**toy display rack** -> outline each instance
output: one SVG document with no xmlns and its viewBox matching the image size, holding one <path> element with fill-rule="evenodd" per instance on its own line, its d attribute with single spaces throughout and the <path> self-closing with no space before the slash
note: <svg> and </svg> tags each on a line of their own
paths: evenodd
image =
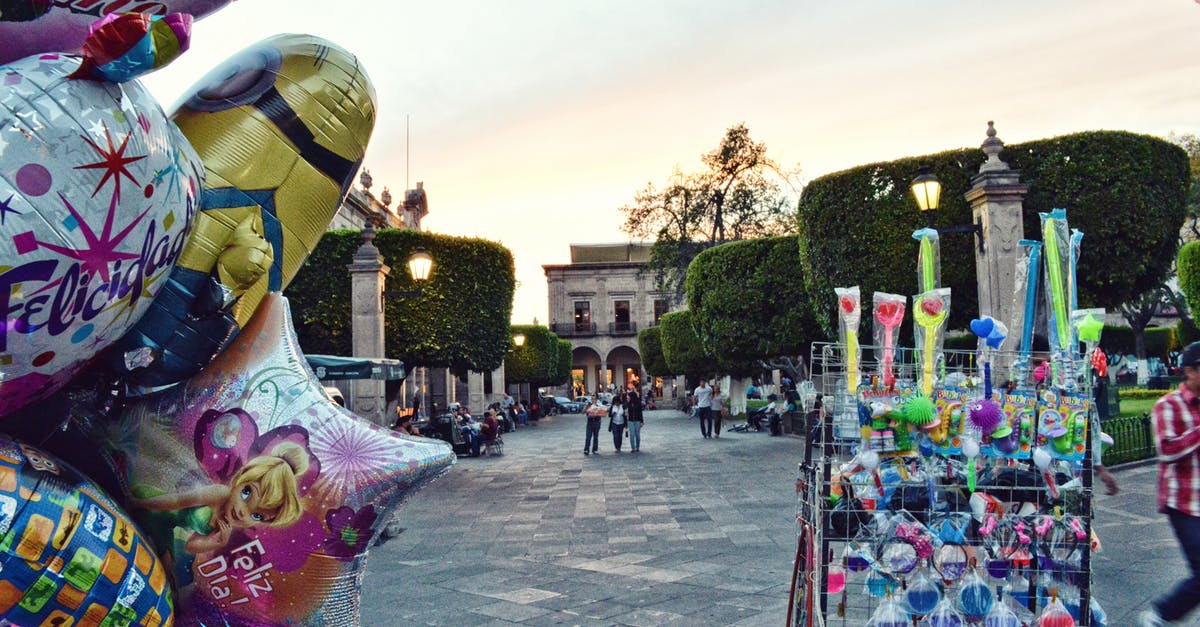
<svg viewBox="0 0 1200 627">
<path fill-rule="evenodd" d="M 880 474 L 906 473 L 889 497 L 900 502 L 895 492 L 929 485 L 938 496 L 925 511 L 910 512 L 923 523 L 954 516 L 964 527 L 960 542 L 946 542 L 934 532 L 934 558 L 917 560 L 916 569 L 900 574 L 912 556 L 896 548 L 885 519 L 895 515 L 878 491 L 864 499 L 879 482 L 845 470 L 866 443 L 860 420 L 860 401 L 887 396 L 879 387 L 881 364 L 874 359 L 881 347 L 863 345 L 858 367 L 861 374 L 858 394 L 847 391 L 845 344 L 813 343 L 810 362 L 815 391 L 821 395 L 819 438 L 807 438 L 797 477 L 797 517 L 799 532 L 788 619 L 791 627 L 860 626 L 867 623 L 883 603 L 894 601 L 907 608 L 908 585 L 916 578 L 935 581 L 943 597 L 960 611 L 966 586 L 982 580 L 993 598 L 1003 598 L 1017 618 L 1013 625 L 1035 625 L 1055 595 L 1074 616 L 1077 626 L 1103 625 L 1103 613 L 1091 598 L 1092 435 L 1090 430 L 1069 460 L 1055 460 L 1053 467 L 1064 471 L 1073 485 L 1061 492 L 1044 481 L 1027 481 L 1045 476 L 1030 457 L 978 459 L 981 482 L 973 492 L 994 493 L 989 517 L 965 519 L 963 504 L 973 495 L 963 476 L 968 463 L 960 454 L 918 454 L 884 453 Z M 984 396 L 976 351 L 942 351 L 937 354 L 937 396 L 950 389 Z M 892 364 L 897 390 L 913 392 L 923 356 L 910 348 L 895 347 Z M 831 517 L 844 521 L 857 515 L 866 521 L 855 534 L 831 528 Z M 1004 372 L 1022 357 L 1012 352 L 990 351 L 990 358 Z M 1021 381 L 1015 391 L 1040 400 L 1063 392 L 1052 389 L 1037 389 Z M 1005 489 L 984 481 L 1007 475 L 1025 477 Z M 1073 397 L 1088 399 L 1092 395 L 1088 381 L 1076 380 Z M 941 625 L 926 615 L 907 616 L 907 625 Z M 964 614 L 966 625 L 983 624 L 983 618 Z M 1080 362 L 1063 370 L 1076 373 L 1087 372 Z M 1088 419 L 1087 427 L 1098 429 L 1098 421 Z M 888 552 L 898 552 L 897 560 L 888 561 Z M 856 488 L 860 499 L 847 494 Z"/>
</svg>

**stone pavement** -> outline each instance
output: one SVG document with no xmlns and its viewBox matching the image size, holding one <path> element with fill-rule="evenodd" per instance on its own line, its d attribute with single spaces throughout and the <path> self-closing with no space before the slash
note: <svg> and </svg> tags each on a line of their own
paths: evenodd
<svg viewBox="0 0 1200 627">
<path fill-rule="evenodd" d="M 614 452 L 610 435 L 602 430 L 601 456 L 583 456 L 584 418 L 579 415 L 558 416 L 505 436 L 504 456 L 462 459 L 444 476 L 413 497 L 398 513 L 402 535 L 371 551 L 363 587 L 362 625 L 783 625 L 796 540 L 794 478 L 803 445 L 802 439 L 725 431 L 720 439 L 702 440 L 696 422 L 673 410 L 648 412 L 641 453 Z M 1154 467 L 1118 469 L 1121 495 L 1096 498 L 1097 525 L 1105 550 L 1095 556 L 1096 590 L 1113 626 L 1134 625 L 1134 616 L 1161 590 L 1182 578 L 1186 569 L 1164 517 L 1154 512 Z"/>
</svg>

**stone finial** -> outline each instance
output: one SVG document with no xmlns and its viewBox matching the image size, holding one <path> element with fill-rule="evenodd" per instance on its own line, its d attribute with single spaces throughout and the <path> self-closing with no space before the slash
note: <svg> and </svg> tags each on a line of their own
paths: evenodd
<svg viewBox="0 0 1200 627">
<path fill-rule="evenodd" d="M 984 172 L 1002 170 L 1008 170 L 1009 167 L 1007 163 L 999 159 L 999 155 L 1002 151 L 1004 147 L 1003 143 L 997 136 L 993 121 L 988 121 L 987 138 L 981 145 L 982 150 L 987 156 L 987 160 L 980 168 L 980 173 Z"/>
<path fill-rule="evenodd" d="M 379 257 L 379 250 L 374 246 L 373 241 L 377 235 L 372 223 L 368 221 L 361 231 L 361 236 L 363 243 L 356 251 L 354 255 L 355 259 L 364 259 L 377 260 Z"/>
<path fill-rule="evenodd" d="M 385 208 L 390 206 L 392 199 L 389 189 L 385 186 L 383 191 L 380 197 L 380 201 Z"/>
<path fill-rule="evenodd" d="M 368 170 L 364 168 L 360 175 L 360 184 L 364 190 L 369 190 L 373 183 L 373 179 Z"/>
</svg>

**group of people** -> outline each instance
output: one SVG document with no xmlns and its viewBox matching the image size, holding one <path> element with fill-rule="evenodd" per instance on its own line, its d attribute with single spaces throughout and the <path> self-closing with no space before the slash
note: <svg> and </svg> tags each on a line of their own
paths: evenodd
<svg viewBox="0 0 1200 627">
<path fill-rule="evenodd" d="M 636 389 L 629 389 L 614 396 L 606 411 L 603 410 L 604 406 L 599 399 L 592 400 L 585 409 L 586 418 L 586 427 L 584 455 L 599 454 L 599 434 L 601 425 L 607 416 L 608 429 L 612 435 L 614 450 L 620 453 L 627 434 L 631 452 L 639 452 L 641 447 L 641 429 L 644 423 L 644 407 L 641 397 Z"/>
</svg>

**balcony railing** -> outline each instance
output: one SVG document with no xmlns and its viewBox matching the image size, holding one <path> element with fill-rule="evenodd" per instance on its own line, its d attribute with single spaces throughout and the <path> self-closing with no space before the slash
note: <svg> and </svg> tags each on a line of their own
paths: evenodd
<svg viewBox="0 0 1200 627">
<path fill-rule="evenodd" d="M 551 325 L 551 330 L 560 337 L 580 337 L 595 336 L 597 333 L 597 325 L 594 323 L 577 322 L 573 323 L 556 323 Z"/>
<path fill-rule="evenodd" d="M 630 321 L 626 322 L 609 322 L 609 335 L 633 335 L 637 333 L 637 326 L 635 322 Z"/>
</svg>

